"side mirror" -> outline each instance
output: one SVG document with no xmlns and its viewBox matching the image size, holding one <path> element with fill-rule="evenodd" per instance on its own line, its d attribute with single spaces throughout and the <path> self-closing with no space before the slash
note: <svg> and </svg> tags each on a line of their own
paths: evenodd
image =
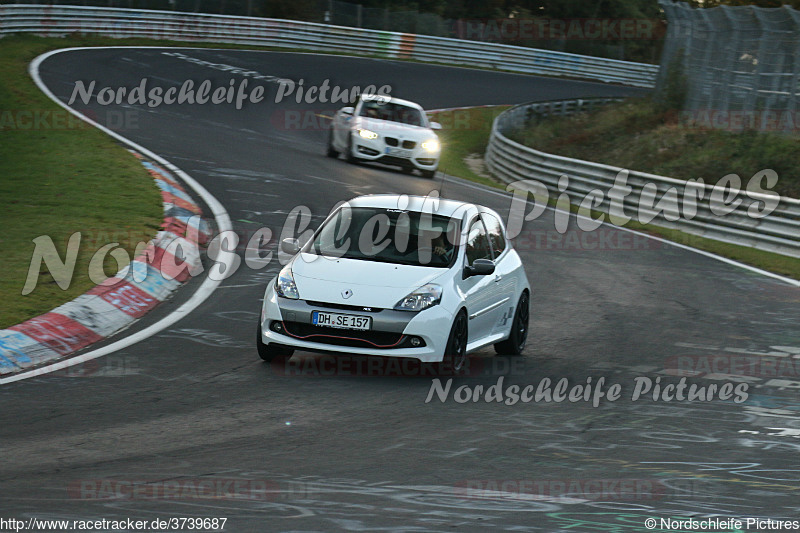
<svg viewBox="0 0 800 533">
<path fill-rule="evenodd" d="M 434 130 L 440 130 L 442 129 L 442 125 L 438 122 L 431 122 L 430 125 L 431 129 Z"/>
<path fill-rule="evenodd" d="M 471 266 L 465 266 L 463 273 L 463 279 L 466 279 L 472 276 L 480 276 L 493 274 L 495 270 L 495 265 L 493 261 L 486 259 L 476 259 Z"/>
<path fill-rule="evenodd" d="M 343 115 L 352 116 L 354 112 L 354 108 L 352 107 L 345 107 L 341 109 L 340 112 Z"/>
<path fill-rule="evenodd" d="M 294 238 L 286 238 L 281 241 L 281 251 L 289 255 L 293 255 L 297 254 L 300 250 L 300 245 L 298 240 Z"/>
</svg>

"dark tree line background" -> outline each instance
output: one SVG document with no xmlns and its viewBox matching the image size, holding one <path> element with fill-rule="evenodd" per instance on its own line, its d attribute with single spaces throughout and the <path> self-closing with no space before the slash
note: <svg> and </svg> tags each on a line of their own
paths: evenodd
<svg viewBox="0 0 800 533">
<path fill-rule="evenodd" d="M 392 11 L 416 11 L 436 14 L 446 19 L 466 19 L 507 17 L 512 16 L 532 16 L 558 18 L 579 18 L 602 17 L 637 18 L 660 17 L 661 13 L 656 0 L 553 0 L 526 1 L 512 0 L 419 0 L 415 2 L 408 2 L 393 0 L 357 0 L 350 3 L 360 4 L 365 8 L 380 8 Z M 264 17 L 309 19 L 314 17 L 326 0 L 263 0 Z M 722 5 L 737 6 L 750 5 L 771 8 L 787 5 L 800 10 L 800 0 L 688 0 L 687 3 L 697 8 L 710 8 Z"/>
<path fill-rule="evenodd" d="M 415 2 L 407 2 L 392 0 L 361 0 L 352 2 L 367 8 L 384 8 L 393 11 L 416 11 L 436 14 L 446 19 L 507 17 L 513 14 L 520 16 L 538 16 L 558 18 L 616 17 L 659 17 L 660 11 L 656 0 L 603 0 L 599 1 L 581 0 L 522 1 L 516 0 L 419 0 Z M 325 2 L 316 0 L 265 0 L 264 8 L 264 17 L 313 17 Z M 689 4 L 699 8 L 708 8 L 724 5 L 734 6 L 753 5 L 764 7 L 779 7 L 786 4 L 800 10 L 800 0 L 688 0 Z"/>
</svg>

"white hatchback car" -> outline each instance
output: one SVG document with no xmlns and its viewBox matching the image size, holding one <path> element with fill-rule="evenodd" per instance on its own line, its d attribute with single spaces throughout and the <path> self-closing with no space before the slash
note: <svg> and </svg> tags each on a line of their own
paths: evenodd
<svg viewBox="0 0 800 533">
<path fill-rule="evenodd" d="M 349 162 L 371 161 L 399 166 L 408 172 L 416 168 L 426 177 L 433 178 L 438 167 L 441 149 L 438 137 L 433 130 L 442 128 L 439 123 L 429 122 L 425 112 L 418 104 L 405 100 L 383 96 L 371 96 L 363 95 L 355 107 L 345 107 L 338 111 L 334 116 L 327 148 L 327 156 L 336 158 L 341 152 Z"/>
<path fill-rule="evenodd" d="M 278 355 L 291 355 L 295 349 L 303 350 L 412 358 L 425 362 L 445 361 L 457 370 L 463 368 L 467 353 L 493 343 L 498 353 L 520 355 L 525 345 L 528 328 L 530 288 L 521 260 L 507 239 L 500 216 L 488 208 L 456 201 L 404 195 L 366 195 L 347 202 L 335 209 L 303 247 L 293 238 L 281 242 L 281 251 L 293 256 L 276 278 L 267 285 L 258 326 L 257 346 L 260 357 L 268 362 Z"/>
</svg>

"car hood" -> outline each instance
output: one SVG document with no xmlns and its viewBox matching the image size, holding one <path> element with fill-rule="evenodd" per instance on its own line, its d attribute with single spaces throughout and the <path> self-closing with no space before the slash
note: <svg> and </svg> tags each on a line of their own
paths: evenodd
<svg viewBox="0 0 800 533">
<path fill-rule="evenodd" d="M 423 141 L 437 136 L 430 128 L 419 126 L 413 126 L 405 124 L 367 117 L 359 117 L 354 127 L 371 130 L 383 136 L 398 136 L 408 140 Z"/>
<path fill-rule="evenodd" d="M 447 269 L 407 265 L 341 258 L 337 259 L 302 253 L 292 262 L 292 272 L 301 299 L 358 306 L 386 308 L 391 308 L 402 298 L 414 290 L 444 275 Z"/>
</svg>

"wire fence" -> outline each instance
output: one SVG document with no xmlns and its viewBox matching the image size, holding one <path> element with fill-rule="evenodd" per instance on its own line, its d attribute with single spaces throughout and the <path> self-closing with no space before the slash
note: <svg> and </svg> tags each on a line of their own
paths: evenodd
<svg viewBox="0 0 800 533">
<path fill-rule="evenodd" d="M 684 119 L 693 125 L 738 131 L 746 130 L 800 132 L 800 17 L 800 12 L 787 6 L 779 8 L 763 8 L 752 6 L 721 6 L 709 9 L 693 9 L 687 3 L 659 0 L 668 20 L 668 28 L 663 50 L 657 88 L 663 94 L 669 84 L 675 84 L 677 75 L 685 79 L 683 109 Z"/>
</svg>

